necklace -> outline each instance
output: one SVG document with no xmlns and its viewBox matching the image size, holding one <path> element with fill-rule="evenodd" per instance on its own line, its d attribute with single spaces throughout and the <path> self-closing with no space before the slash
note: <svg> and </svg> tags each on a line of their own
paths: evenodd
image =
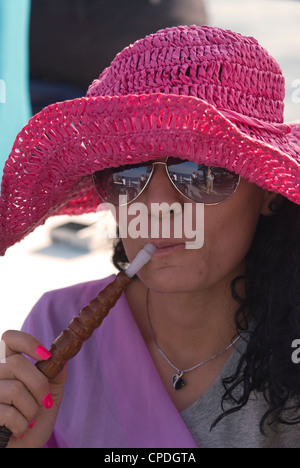
<svg viewBox="0 0 300 468">
<path fill-rule="evenodd" d="M 186 383 L 183 377 L 184 374 L 192 371 L 196 369 L 226 352 L 229 349 L 237 342 L 240 337 L 240 335 L 237 336 L 233 342 L 229 344 L 226 348 L 203 361 L 197 364 L 192 367 L 185 369 L 180 369 L 173 364 L 158 345 L 150 317 L 149 310 L 149 288 L 147 291 L 147 298 L 146 309 L 149 323 L 153 337 L 155 345 L 162 356 L 171 367 L 176 371 L 172 378 L 172 383 L 174 390 L 178 390 L 184 387 Z"/>
</svg>

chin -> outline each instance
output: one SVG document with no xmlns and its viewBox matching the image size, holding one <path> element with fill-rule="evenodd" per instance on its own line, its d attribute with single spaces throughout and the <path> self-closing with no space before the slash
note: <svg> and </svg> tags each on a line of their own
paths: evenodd
<svg viewBox="0 0 300 468">
<path fill-rule="evenodd" d="M 141 280 L 152 290 L 161 293 L 184 293 L 191 292 L 199 287 L 198 282 L 195 285 L 195 275 L 187 274 L 182 274 L 182 266 L 173 266 L 166 266 L 155 270 L 155 272 L 148 275 L 142 275 Z"/>
</svg>

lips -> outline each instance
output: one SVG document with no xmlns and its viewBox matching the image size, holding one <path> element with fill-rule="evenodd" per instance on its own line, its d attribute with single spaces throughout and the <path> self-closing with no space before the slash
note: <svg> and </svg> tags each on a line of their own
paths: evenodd
<svg viewBox="0 0 300 468">
<path fill-rule="evenodd" d="M 153 257 L 160 257 L 170 255 L 174 253 L 176 253 L 184 249 L 185 249 L 185 242 L 183 241 L 178 242 L 173 242 L 169 240 L 159 239 L 151 239 L 151 244 L 152 244 L 156 247 L 156 251 Z"/>
</svg>

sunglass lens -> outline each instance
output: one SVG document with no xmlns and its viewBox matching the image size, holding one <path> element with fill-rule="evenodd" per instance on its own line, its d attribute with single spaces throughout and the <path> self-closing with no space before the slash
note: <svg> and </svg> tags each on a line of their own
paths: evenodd
<svg viewBox="0 0 300 468">
<path fill-rule="evenodd" d="M 137 197 L 142 190 L 150 176 L 152 167 L 151 164 L 147 166 L 135 165 L 122 166 L 118 168 L 105 169 L 94 173 L 94 183 L 98 193 L 103 200 L 117 206 L 131 202 Z"/>
<path fill-rule="evenodd" d="M 176 158 L 168 158 L 167 164 L 169 175 L 175 186 L 187 197 L 196 202 L 207 204 L 215 204 L 225 200 L 231 196 L 235 191 L 239 182 L 239 176 L 222 168 L 211 166 L 209 167 L 203 164 L 199 164 L 189 161 L 183 161 Z"/>
</svg>

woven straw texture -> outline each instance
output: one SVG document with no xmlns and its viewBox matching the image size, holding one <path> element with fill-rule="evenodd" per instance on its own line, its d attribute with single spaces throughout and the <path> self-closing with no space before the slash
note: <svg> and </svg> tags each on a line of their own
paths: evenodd
<svg viewBox="0 0 300 468">
<path fill-rule="evenodd" d="M 20 240 L 50 216 L 60 214 L 79 214 L 96 210 L 100 202 L 92 183 L 91 173 L 104 168 L 143 161 L 171 155 L 229 169 L 261 187 L 284 195 L 294 202 L 300 204 L 300 163 L 299 148 L 300 124 L 287 125 L 283 123 L 284 80 L 278 63 L 252 38 L 246 38 L 238 34 L 216 28 L 191 26 L 166 29 L 143 39 L 123 50 L 90 87 L 86 97 L 51 105 L 32 118 L 18 136 L 5 166 L 1 189 L 0 208 L 0 254 L 4 255 L 7 248 Z"/>
</svg>

